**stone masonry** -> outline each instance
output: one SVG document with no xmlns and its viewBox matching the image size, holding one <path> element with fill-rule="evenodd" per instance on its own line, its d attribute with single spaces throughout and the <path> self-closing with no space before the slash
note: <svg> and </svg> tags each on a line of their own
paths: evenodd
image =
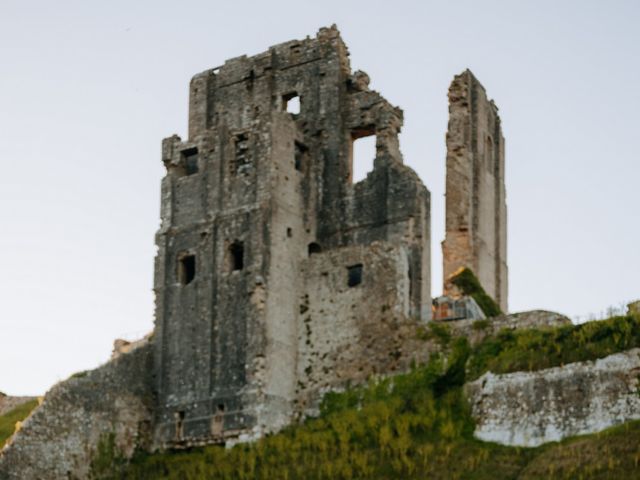
<svg viewBox="0 0 640 480">
<path fill-rule="evenodd" d="M 466 71 L 454 78 L 449 90 L 449 124 L 446 138 L 447 148 L 446 171 L 446 234 L 443 246 L 444 294 L 451 294 L 451 288 L 447 281 L 460 267 L 468 267 L 475 273 L 487 293 L 495 299 L 504 312 L 508 312 L 508 276 L 506 244 L 507 240 L 507 216 L 505 178 L 505 151 L 498 109 L 492 100 L 488 100 L 485 89 L 470 71 Z"/>
<path fill-rule="evenodd" d="M 465 387 L 477 423 L 475 436 L 482 440 L 517 446 L 535 447 L 547 442 L 558 441 L 571 436 L 593 433 L 632 420 L 640 419 L 640 397 L 639 393 L 640 363 L 640 349 L 633 349 L 593 361 L 572 363 L 567 365 L 533 372 L 520 372 L 498 375 L 489 372 Z"/>
<path fill-rule="evenodd" d="M 340 329 L 351 316 L 372 322 L 392 312 L 398 317 L 428 320 L 431 312 L 430 257 L 430 194 L 415 173 L 403 163 L 398 141 L 403 113 L 370 88 L 366 73 L 350 71 L 347 48 L 334 27 L 321 29 L 316 38 L 283 43 L 253 57 L 238 57 L 195 76 L 190 86 L 189 139 L 170 137 L 163 142 L 163 160 L 168 172 L 162 182 L 162 224 L 157 236 L 158 253 L 155 276 L 156 308 L 155 366 L 157 398 L 155 441 L 158 446 L 180 446 L 256 436 L 288 424 L 296 413 L 298 395 L 339 381 L 340 361 L 368 350 L 345 344 L 344 340 L 359 341 L 361 332 Z M 364 136 L 376 136 L 376 155 L 373 169 L 362 182 L 352 183 L 352 143 Z M 325 372 L 314 368 L 313 347 L 325 361 Z M 368 300 L 380 305 L 376 315 L 364 307 Z M 359 376 L 372 372 L 364 366 Z M 299 102 L 299 112 L 289 108 Z"/>
<path fill-rule="evenodd" d="M 405 372 L 413 362 L 424 363 L 438 347 L 434 342 L 420 337 L 418 329 L 431 319 L 430 194 L 413 170 L 404 165 L 398 139 L 403 120 L 402 112 L 369 87 L 369 77 L 362 71 L 351 72 L 348 51 L 335 27 L 321 29 L 316 37 L 279 44 L 256 56 L 233 58 L 220 67 L 197 74 L 190 83 L 188 139 L 171 136 L 162 142 L 162 160 L 167 170 L 161 185 L 161 225 L 156 237 L 155 283 L 155 331 L 140 342 L 116 341 L 112 360 L 100 368 L 56 385 L 0 455 L 0 478 L 18 478 L 23 465 L 30 465 L 30 478 L 85 478 L 101 442 L 111 439 L 118 453 L 128 459 L 135 449 L 182 448 L 194 445 L 249 440 L 277 430 L 314 411 L 324 392 L 365 381 L 372 375 Z M 486 289 L 506 307 L 504 160 L 497 110 L 469 71 L 453 80 L 447 163 L 447 238 L 444 251 L 476 270 Z M 353 183 L 353 143 L 366 135 L 377 138 L 373 170 L 361 182 Z M 478 138 L 489 139 L 484 156 L 477 154 Z"/>
</svg>

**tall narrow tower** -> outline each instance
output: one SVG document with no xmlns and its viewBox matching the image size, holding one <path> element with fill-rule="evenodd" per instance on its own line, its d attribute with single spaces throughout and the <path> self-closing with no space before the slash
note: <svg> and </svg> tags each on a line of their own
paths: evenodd
<svg viewBox="0 0 640 480">
<path fill-rule="evenodd" d="M 495 299 L 503 311 L 507 312 L 508 304 L 507 232 L 507 214 L 505 180 L 505 151 L 498 109 L 492 100 L 488 100 L 485 89 L 470 71 L 466 70 L 454 78 L 449 90 L 449 121 L 446 139 L 447 148 L 446 171 L 446 235 L 443 243 L 444 281 L 444 293 L 448 293 L 447 279 L 461 267 L 467 267 L 474 271 L 487 293 Z"/>
</svg>

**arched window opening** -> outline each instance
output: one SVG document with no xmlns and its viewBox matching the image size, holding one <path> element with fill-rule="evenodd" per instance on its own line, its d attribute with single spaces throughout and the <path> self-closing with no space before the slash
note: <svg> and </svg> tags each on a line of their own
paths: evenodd
<svg viewBox="0 0 640 480">
<path fill-rule="evenodd" d="M 322 250 L 320 244 L 319 244 L 315 242 L 312 242 L 308 244 L 308 255 L 310 256 L 313 254 L 320 253 Z"/>
<path fill-rule="evenodd" d="M 194 279 L 196 274 L 196 259 L 194 254 L 183 253 L 178 256 L 178 280 L 181 285 L 187 285 L 191 283 Z"/>
</svg>

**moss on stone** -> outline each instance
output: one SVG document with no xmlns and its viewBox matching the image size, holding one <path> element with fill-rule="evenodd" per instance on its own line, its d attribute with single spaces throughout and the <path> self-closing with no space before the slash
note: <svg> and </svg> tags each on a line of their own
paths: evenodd
<svg viewBox="0 0 640 480">
<path fill-rule="evenodd" d="M 483 312 L 488 317 L 494 317 L 503 313 L 498 305 L 485 291 L 480 282 L 473 272 L 469 268 L 465 268 L 450 278 L 450 282 L 452 283 L 465 295 L 471 296 L 476 302 Z"/>
</svg>

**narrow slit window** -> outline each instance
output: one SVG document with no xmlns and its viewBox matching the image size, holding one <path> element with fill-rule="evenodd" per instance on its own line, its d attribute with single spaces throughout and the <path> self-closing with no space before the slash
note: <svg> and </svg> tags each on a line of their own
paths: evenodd
<svg viewBox="0 0 640 480">
<path fill-rule="evenodd" d="M 486 169 L 489 173 L 493 173 L 494 167 L 493 141 L 489 135 L 485 141 L 485 153 L 484 151 Z"/>
<path fill-rule="evenodd" d="M 198 173 L 199 169 L 198 162 L 198 152 L 197 148 L 192 148 L 182 152 L 185 175 L 192 175 Z"/>
<path fill-rule="evenodd" d="M 244 269 L 244 247 L 242 242 L 236 241 L 230 245 L 229 250 L 229 271 L 238 271 Z"/>
<path fill-rule="evenodd" d="M 185 411 L 177 411 L 174 416 L 175 418 L 175 436 L 176 440 L 181 440 L 184 436 L 184 425 Z"/>
<path fill-rule="evenodd" d="M 362 278 L 363 264 L 357 264 L 347 267 L 347 271 L 348 275 L 347 282 L 348 287 L 354 287 L 362 283 Z"/>
<path fill-rule="evenodd" d="M 191 254 L 184 254 L 179 257 L 178 262 L 178 278 L 179 282 L 183 285 L 187 285 L 191 283 L 194 279 L 196 274 L 196 260 L 195 255 Z"/>
<path fill-rule="evenodd" d="M 356 130 L 352 132 L 350 157 L 351 175 L 352 182 L 356 183 L 366 178 L 367 174 L 373 170 L 376 153 L 376 136 L 374 127 L 370 127 Z"/>
<path fill-rule="evenodd" d="M 295 149 L 294 166 L 297 171 L 303 171 L 304 167 L 308 164 L 308 159 L 309 155 L 307 147 L 301 143 L 295 141 Z"/>
<path fill-rule="evenodd" d="M 301 102 L 300 96 L 295 92 L 290 93 L 282 96 L 282 107 L 283 111 L 296 115 L 300 114 Z"/>
</svg>

